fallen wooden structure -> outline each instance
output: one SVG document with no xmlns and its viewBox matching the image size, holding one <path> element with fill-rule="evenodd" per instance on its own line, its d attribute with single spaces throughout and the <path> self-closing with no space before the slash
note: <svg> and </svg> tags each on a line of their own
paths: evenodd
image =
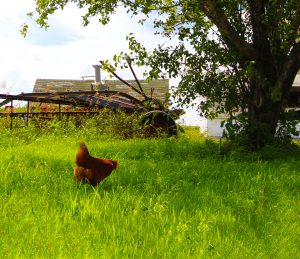
<svg viewBox="0 0 300 259">
<path fill-rule="evenodd" d="M 16 95 L 0 94 L 0 99 L 4 99 L 0 104 L 0 108 L 4 106 L 5 107 L 4 112 L 1 112 L 0 115 L 5 116 L 10 116 L 11 120 L 11 129 L 12 127 L 12 117 L 22 117 L 28 122 L 28 117 L 41 116 L 58 116 L 60 120 L 61 115 L 94 114 L 105 108 L 109 108 L 111 110 L 121 110 L 129 114 L 132 113 L 138 113 L 143 114 L 142 122 L 152 128 L 152 132 L 159 128 L 171 135 L 177 134 L 177 127 L 175 121 L 176 114 L 182 110 L 170 110 L 164 107 L 159 100 L 145 94 L 131 66 L 130 67 L 139 88 L 138 89 L 121 78 L 113 71 L 110 72 L 122 82 L 142 96 L 141 100 L 123 92 L 106 90 L 92 91 L 59 92 L 23 93 Z M 56 110 L 44 109 L 43 111 L 40 104 L 40 111 L 34 111 L 29 104 L 32 103 L 49 104 L 56 104 Z M 26 111 L 22 112 L 15 111 L 14 106 L 14 101 L 27 101 L 27 106 Z M 66 110 L 66 107 L 72 107 L 72 110 Z M 82 107 L 84 110 L 78 110 L 78 107 Z M 74 106 L 77 109 L 73 110 Z"/>
</svg>

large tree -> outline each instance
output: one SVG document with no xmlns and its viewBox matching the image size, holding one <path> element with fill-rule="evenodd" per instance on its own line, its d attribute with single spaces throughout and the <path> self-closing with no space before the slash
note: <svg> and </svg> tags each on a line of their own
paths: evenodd
<svg viewBox="0 0 300 259">
<path fill-rule="evenodd" d="M 175 35 L 178 40 L 176 45 L 166 46 L 159 46 L 150 54 L 132 37 L 128 37 L 131 50 L 137 53 L 140 64 L 151 65 L 150 76 L 154 77 L 165 72 L 171 77 L 181 76 L 181 81 L 176 93 L 182 103 L 187 104 L 200 95 L 206 97 L 205 101 L 201 102 L 199 107 L 202 113 L 207 116 L 213 116 L 219 113 L 228 113 L 232 118 L 239 119 L 242 126 L 235 128 L 242 132 L 251 148 L 258 148 L 273 140 L 280 121 L 284 120 L 286 102 L 296 74 L 300 67 L 300 0 L 146 0 L 36 0 L 37 23 L 43 26 L 47 26 L 48 15 L 61 8 L 70 2 L 76 3 L 79 8 L 86 8 L 87 14 L 83 17 L 85 26 L 91 17 L 98 16 L 101 23 L 106 24 L 118 6 L 122 5 L 130 13 L 135 15 L 142 13 L 146 16 L 141 19 L 150 17 L 159 33 L 166 37 L 174 38 Z M 238 110 L 240 112 L 237 118 L 233 112 Z"/>
</svg>

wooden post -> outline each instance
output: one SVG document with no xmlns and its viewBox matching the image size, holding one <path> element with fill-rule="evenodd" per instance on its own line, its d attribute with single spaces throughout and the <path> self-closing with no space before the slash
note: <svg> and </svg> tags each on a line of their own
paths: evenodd
<svg viewBox="0 0 300 259">
<path fill-rule="evenodd" d="M 12 130 L 12 122 L 13 114 L 12 116 L 13 110 L 13 100 L 11 100 L 11 105 L 10 110 L 11 108 L 10 113 L 10 130 Z"/>
<path fill-rule="evenodd" d="M 27 101 L 27 111 L 26 124 L 28 127 L 29 113 L 29 101 Z"/>
<path fill-rule="evenodd" d="M 61 119 L 61 103 L 59 103 L 59 122 Z"/>
</svg>

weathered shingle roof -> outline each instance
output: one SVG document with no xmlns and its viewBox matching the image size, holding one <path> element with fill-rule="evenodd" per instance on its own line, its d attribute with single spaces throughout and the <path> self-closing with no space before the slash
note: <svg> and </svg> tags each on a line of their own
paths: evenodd
<svg viewBox="0 0 300 259">
<path fill-rule="evenodd" d="M 94 83 L 94 80 L 70 80 L 48 79 L 37 79 L 34 86 L 33 92 L 52 92 L 75 91 L 87 91 L 91 90 L 91 84 Z M 145 80 L 140 80 L 141 85 L 146 94 L 150 96 L 151 88 L 155 88 L 153 95 L 157 98 L 164 100 L 169 90 L 169 79 L 160 79 L 154 80 L 149 82 Z M 135 97 L 140 99 L 142 97 L 126 85 L 118 80 L 106 80 L 104 83 L 108 90 L 113 90 L 122 92 L 127 93 Z M 138 88 L 137 83 L 133 80 L 125 80 L 129 83 L 137 88 Z"/>
</svg>

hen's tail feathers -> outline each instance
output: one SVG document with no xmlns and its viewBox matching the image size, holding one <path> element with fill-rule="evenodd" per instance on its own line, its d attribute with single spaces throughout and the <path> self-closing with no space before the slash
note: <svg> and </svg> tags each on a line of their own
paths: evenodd
<svg viewBox="0 0 300 259">
<path fill-rule="evenodd" d="M 80 142 L 79 147 L 84 151 L 88 153 L 89 153 L 88 150 L 88 149 L 85 144 L 84 142 Z"/>
<path fill-rule="evenodd" d="M 90 155 L 86 146 L 84 143 L 85 142 L 80 142 L 79 147 L 78 151 L 77 149 L 76 158 L 76 165 L 78 166 L 85 167 L 87 164 L 88 159 L 89 161 Z"/>
</svg>

